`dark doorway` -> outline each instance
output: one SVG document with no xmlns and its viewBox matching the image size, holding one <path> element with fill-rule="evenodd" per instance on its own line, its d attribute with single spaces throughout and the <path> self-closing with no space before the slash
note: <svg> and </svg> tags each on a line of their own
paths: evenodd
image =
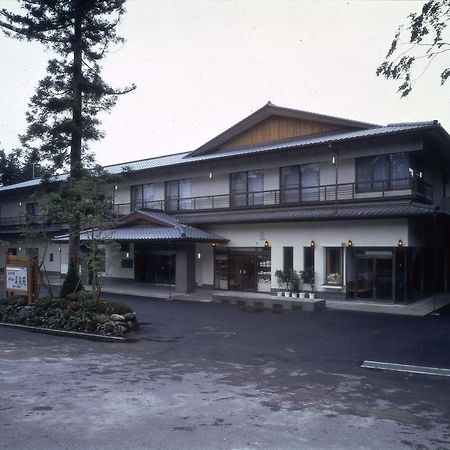
<svg viewBox="0 0 450 450">
<path fill-rule="evenodd" d="M 392 255 L 381 255 L 382 252 L 372 252 L 368 251 L 365 255 L 357 255 L 356 262 L 356 293 L 355 297 L 360 299 L 381 300 L 389 300 L 393 301 L 393 283 L 394 279 L 393 268 L 393 260 Z"/>
<path fill-rule="evenodd" d="M 237 255 L 229 254 L 229 263 L 228 267 L 229 273 L 229 290 L 246 291 L 256 291 L 257 287 L 256 284 L 256 259 L 255 255 Z"/>
<path fill-rule="evenodd" d="M 135 244 L 135 281 L 159 284 L 175 284 L 175 260 L 176 256 L 175 248 L 170 244 L 149 245 L 143 244 Z"/>
</svg>

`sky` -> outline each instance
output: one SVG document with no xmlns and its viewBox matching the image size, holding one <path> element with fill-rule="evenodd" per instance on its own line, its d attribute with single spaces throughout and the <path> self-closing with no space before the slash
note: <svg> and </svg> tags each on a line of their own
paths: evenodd
<svg viewBox="0 0 450 450">
<path fill-rule="evenodd" d="M 90 145 L 101 165 L 130 161 L 195 149 L 270 101 L 277 105 L 379 124 L 410 121 L 437 120 L 450 132 L 449 87 L 440 87 L 437 69 L 433 66 L 416 82 L 413 92 L 405 99 L 401 99 L 395 82 L 376 76 L 376 68 L 383 61 L 398 26 L 405 22 L 409 12 L 419 12 L 424 1 L 273 1 L 232 0 L 228 1 L 129 0 L 118 30 L 127 42 L 113 48 L 102 63 L 104 78 L 113 86 L 121 87 L 135 83 L 138 89 L 121 97 L 112 112 L 101 117 L 106 138 Z M 18 135 L 26 130 L 25 114 L 28 102 L 39 80 L 44 76 L 47 61 L 52 55 L 39 43 L 19 42 L 0 34 L 1 65 L 0 78 L 0 147 L 8 151 L 19 146 Z M 11 8 L 18 3 L 14 0 L 0 0 L 0 7 Z"/>
</svg>

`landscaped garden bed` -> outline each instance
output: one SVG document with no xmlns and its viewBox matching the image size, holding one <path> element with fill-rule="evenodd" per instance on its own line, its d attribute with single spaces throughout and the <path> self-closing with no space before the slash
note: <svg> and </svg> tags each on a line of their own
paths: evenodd
<svg viewBox="0 0 450 450">
<path fill-rule="evenodd" d="M 93 294 L 82 291 L 69 296 L 65 299 L 53 299 L 49 298 L 38 300 L 34 305 L 28 305 L 24 297 L 17 296 L 0 300 L 0 322 L 4 322 L 48 329 L 70 331 L 94 334 L 105 336 L 125 337 L 138 329 L 138 322 L 135 314 L 127 305 L 112 301 L 96 300 Z"/>
</svg>

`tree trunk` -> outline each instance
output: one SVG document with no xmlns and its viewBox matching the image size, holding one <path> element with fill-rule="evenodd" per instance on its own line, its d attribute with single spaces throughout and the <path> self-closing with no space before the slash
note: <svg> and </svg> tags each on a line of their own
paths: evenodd
<svg viewBox="0 0 450 450">
<path fill-rule="evenodd" d="M 70 163 L 70 194 L 74 195 L 72 188 L 74 183 L 81 178 L 82 121 L 82 93 L 81 89 L 82 77 L 82 21 L 81 0 L 73 0 L 74 8 L 74 21 L 73 58 L 73 78 L 72 82 L 73 96 L 73 105 L 72 110 L 73 128 L 71 140 Z M 75 217 L 73 223 L 69 224 L 69 239 L 68 260 L 69 268 L 73 265 L 76 269 L 76 273 L 79 273 L 80 253 L 80 217 Z"/>
</svg>

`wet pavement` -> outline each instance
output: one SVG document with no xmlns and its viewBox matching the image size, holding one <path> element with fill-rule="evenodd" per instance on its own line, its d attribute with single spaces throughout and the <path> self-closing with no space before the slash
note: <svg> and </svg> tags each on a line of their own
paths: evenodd
<svg viewBox="0 0 450 450">
<path fill-rule="evenodd" d="M 0 327 L 0 448 L 11 449 L 380 449 L 446 449 L 450 440 L 449 378 L 366 370 L 360 367 L 364 359 L 450 368 L 450 317 L 446 315 L 421 318 L 331 311 L 317 313 L 289 312 L 278 314 L 240 310 L 236 307 L 127 297 L 122 299 L 133 307 L 142 323 L 139 341 L 125 344 L 106 343 L 29 333 Z"/>
</svg>

